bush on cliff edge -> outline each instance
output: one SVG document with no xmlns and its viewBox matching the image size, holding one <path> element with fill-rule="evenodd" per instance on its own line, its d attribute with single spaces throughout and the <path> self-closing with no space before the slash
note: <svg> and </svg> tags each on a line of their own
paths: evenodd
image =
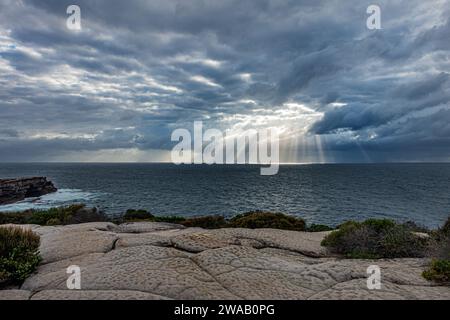
<svg viewBox="0 0 450 320">
<path fill-rule="evenodd" d="M 394 221 L 386 219 L 369 219 L 363 222 L 350 221 L 341 225 L 338 230 L 334 231 L 323 239 L 322 245 L 328 247 L 331 252 L 342 254 L 349 258 L 373 259 L 386 258 L 421 257 L 425 256 L 426 251 L 429 242 L 427 238 L 420 237 L 412 232 L 406 225 L 395 223 Z"/>
<path fill-rule="evenodd" d="M 125 222 L 140 221 L 150 220 L 152 221 L 154 220 L 154 216 L 152 214 L 145 210 L 140 209 L 138 210 L 132 209 L 128 209 L 124 215 L 123 216 L 123 220 L 127 221 Z"/>
<path fill-rule="evenodd" d="M 265 228 L 269 228 L 286 230 L 299 231 L 305 231 L 306 227 L 306 222 L 302 219 L 280 213 L 276 213 L 259 211 L 254 211 L 238 215 L 230 219 L 227 227 L 236 228 L 248 228 L 252 229 Z"/>
<path fill-rule="evenodd" d="M 26 224 L 49 225 L 64 225 L 94 222 L 107 221 L 107 218 L 103 212 L 99 211 L 95 208 L 88 208 L 83 204 L 74 204 L 68 206 L 55 208 L 51 208 L 47 210 L 27 210 L 23 212 L 0 213 L 0 224 Z"/>
<path fill-rule="evenodd" d="M 227 222 L 224 218 L 223 216 L 216 215 L 214 216 L 195 217 L 186 219 L 178 223 L 182 224 L 186 227 L 197 227 L 207 229 L 218 229 L 227 227 Z"/>
<path fill-rule="evenodd" d="M 436 282 L 442 284 L 450 285 L 450 217 L 449 217 L 443 227 L 432 233 L 432 239 L 431 244 L 429 250 L 429 254 L 433 259 L 428 269 L 423 272 L 423 277 L 428 280 Z"/>
<path fill-rule="evenodd" d="M 313 224 L 309 226 L 308 226 L 306 230 L 308 232 L 318 232 L 331 231 L 335 229 L 331 227 L 326 225 L 318 224 Z"/>
<path fill-rule="evenodd" d="M 0 227 L 0 286 L 10 284 L 20 283 L 26 279 L 35 269 L 41 261 L 38 250 L 40 241 L 40 237 L 30 230 L 26 230 L 19 227 Z"/>
<path fill-rule="evenodd" d="M 437 259 L 443 259 L 450 260 L 450 216 L 443 226 L 437 230 L 431 233 L 432 241 L 429 250 L 430 256 Z"/>
<path fill-rule="evenodd" d="M 189 227 L 198 227 L 206 229 L 233 228 L 248 228 L 252 229 L 263 228 L 270 228 L 286 230 L 302 231 L 306 231 L 306 224 L 304 220 L 299 218 L 294 217 L 280 213 L 275 213 L 259 211 L 253 211 L 238 215 L 228 220 L 219 215 L 203 216 L 186 218 L 174 216 L 162 217 L 155 216 L 144 210 L 135 210 L 129 209 L 122 218 L 123 222 L 143 221 L 166 222 L 180 224 Z M 319 226 L 322 231 L 325 226 Z"/>
</svg>

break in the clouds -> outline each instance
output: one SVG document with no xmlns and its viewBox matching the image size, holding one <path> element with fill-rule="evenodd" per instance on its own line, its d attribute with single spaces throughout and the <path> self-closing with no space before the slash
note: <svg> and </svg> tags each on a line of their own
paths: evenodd
<svg viewBox="0 0 450 320">
<path fill-rule="evenodd" d="M 282 133 L 281 162 L 450 161 L 450 8 L 448 0 L 376 1 L 381 8 L 382 30 L 370 30 L 366 28 L 367 8 L 372 1 L 270 0 L 251 1 L 243 0 L 182 0 L 26 1 L 0 0 L 0 161 L 166 161 L 173 144 L 169 138 L 175 128 L 192 128 L 193 121 L 202 120 L 206 126 L 228 130 L 277 127 Z M 71 31 L 66 28 L 66 9 L 71 3 L 81 6 L 82 31 Z"/>
</svg>

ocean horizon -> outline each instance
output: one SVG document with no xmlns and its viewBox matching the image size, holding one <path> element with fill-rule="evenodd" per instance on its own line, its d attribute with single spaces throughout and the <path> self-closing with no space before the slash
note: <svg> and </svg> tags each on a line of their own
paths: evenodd
<svg viewBox="0 0 450 320">
<path fill-rule="evenodd" d="M 58 192 L 8 205 L 0 206 L 0 213 L 30 209 L 45 209 L 77 203 L 84 203 L 89 206 L 95 206 L 111 216 L 119 216 L 129 209 L 145 209 L 156 215 L 183 216 L 219 215 L 230 217 L 243 212 L 258 210 L 283 212 L 303 218 L 309 223 L 337 225 L 347 220 L 363 220 L 369 218 L 388 218 L 400 221 L 412 221 L 428 227 L 438 227 L 447 218 L 450 211 L 449 185 L 450 177 L 450 163 L 388 163 L 366 164 L 361 163 L 329 164 L 282 164 L 277 175 L 265 177 L 259 175 L 260 165 L 178 165 L 167 163 L 92 163 L 32 162 L 26 163 L 0 163 L 0 178 L 11 178 L 37 176 L 45 176 L 57 186 Z"/>
</svg>

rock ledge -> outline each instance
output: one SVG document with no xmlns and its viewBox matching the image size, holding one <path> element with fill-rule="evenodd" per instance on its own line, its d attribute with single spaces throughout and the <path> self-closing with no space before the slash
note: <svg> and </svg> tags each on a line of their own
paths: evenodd
<svg viewBox="0 0 450 320">
<path fill-rule="evenodd" d="M 25 199 L 31 197 L 38 197 L 50 193 L 58 191 L 51 181 L 49 181 L 44 177 L 33 177 L 31 178 L 9 179 L 0 179 L 0 205 L 9 204 L 17 202 Z"/>
<path fill-rule="evenodd" d="M 266 229 L 230 229 L 208 230 L 161 223 L 134 223 L 119 226 L 106 222 L 54 227 L 27 225 L 21 227 L 31 229 L 41 236 L 41 254 L 44 262 L 33 275 L 17 290 L 0 291 L 0 299 L 49 299 L 90 300 L 129 299 L 133 300 L 148 299 L 385 299 L 450 299 L 450 287 L 436 286 L 422 278 L 421 274 L 428 261 L 423 259 L 352 260 L 329 256 L 320 243 L 327 232 L 313 233 Z M 382 290 L 368 290 L 367 285 L 367 267 L 376 264 L 382 269 Z M 81 290 L 68 290 L 66 283 L 69 276 L 66 271 L 71 264 L 81 267 Z"/>
</svg>

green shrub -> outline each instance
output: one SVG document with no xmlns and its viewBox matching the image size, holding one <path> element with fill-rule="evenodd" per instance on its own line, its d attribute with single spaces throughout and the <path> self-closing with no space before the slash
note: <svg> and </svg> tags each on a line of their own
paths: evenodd
<svg viewBox="0 0 450 320">
<path fill-rule="evenodd" d="M 46 224 L 48 226 L 55 226 L 62 225 L 61 221 L 57 218 L 51 218 L 53 219 L 49 219 Z"/>
<path fill-rule="evenodd" d="M 428 244 L 428 240 L 420 237 L 413 233 L 405 226 L 386 219 L 370 219 L 361 223 L 352 221 L 347 222 L 341 225 L 338 230 L 334 231 L 323 239 L 322 245 L 328 247 L 331 252 L 342 254 L 349 258 L 364 258 L 368 259 L 389 258 L 414 257 L 424 257 Z"/>
<path fill-rule="evenodd" d="M 0 256 L 7 256 L 10 251 L 14 248 L 38 248 L 40 241 L 40 237 L 34 234 L 31 230 L 13 226 L 6 227 L 0 227 Z"/>
<path fill-rule="evenodd" d="M 450 237 L 450 217 L 449 217 L 442 227 L 439 230 L 439 234 L 440 232 L 441 236 Z"/>
<path fill-rule="evenodd" d="M 389 219 L 368 219 L 363 222 L 363 226 L 364 225 L 372 229 L 377 233 L 385 231 L 395 227 L 397 224 L 393 221 Z"/>
<path fill-rule="evenodd" d="M 408 222 L 404 222 L 403 225 L 404 226 L 409 230 L 414 232 L 423 233 L 429 233 L 430 231 L 429 229 L 416 223 L 412 221 L 406 221 Z"/>
<path fill-rule="evenodd" d="M 447 239 L 450 238 L 450 217 L 449 217 L 442 227 L 437 230 L 434 234 L 435 238 L 439 240 Z"/>
<path fill-rule="evenodd" d="M 148 221 L 172 223 L 184 225 L 186 227 L 197 227 L 207 229 L 215 229 L 231 227 L 254 228 L 275 228 L 280 229 L 305 231 L 305 222 L 301 219 L 289 216 L 279 213 L 274 213 L 258 211 L 245 213 L 237 216 L 227 221 L 223 216 L 217 215 L 206 216 L 186 218 L 177 216 L 154 216 L 143 210 L 128 210 L 127 212 L 119 222 L 135 221 L 144 220 Z"/>
<path fill-rule="evenodd" d="M 441 241 L 437 244 L 437 252 L 436 257 L 443 259 L 447 259 L 450 260 L 450 237 L 447 237 L 447 238 Z"/>
<path fill-rule="evenodd" d="M 182 222 L 186 221 L 186 218 L 181 217 L 177 216 L 155 216 L 154 219 L 155 222 L 162 222 L 179 224 L 184 223 Z"/>
<path fill-rule="evenodd" d="M 154 216 L 152 214 L 145 210 L 139 209 L 141 210 L 128 209 L 124 215 L 123 218 L 125 221 L 136 221 L 149 220 L 153 220 L 154 218 Z"/>
<path fill-rule="evenodd" d="M 67 224 L 76 224 L 94 222 L 102 222 L 108 221 L 112 220 L 108 217 L 106 215 L 103 211 L 97 210 L 97 208 L 86 208 L 83 204 L 82 206 L 72 212 L 68 218 L 69 219 L 66 219 Z"/>
<path fill-rule="evenodd" d="M 183 225 L 187 227 L 198 227 L 206 229 L 216 229 L 223 228 L 227 226 L 227 221 L 222 216 L 214 215 L 216 216 L 211 216 L 197 217 L 189 218 L 185 220 L 180 222 Z"/>
<path fill-rule="evenodd" d="M 25 230 L 19 227 L 0 227 L 0 284 L 19 283 L 26 279 L 35 269 L 41 261 L 38 251 L 40 240 L 39 236 L 35 234 L 30 230 Z"/>
<path fill-rule="evenodd" d="M 34 211 L 32 210 L 26 210 L 28 211 L 20 212 L 16 212 L 0 213 L 0 225 L 3 224 L 27 224 L 30 218 Z"/>
<path fill-rule="evenodd" d="M 445 259 L 450 260 L 450 235 L 446 236 L 440 236 L 440 237 L 434 240 L 433 245 L 430 251 L 433 255 L 433 257 L 441 259 Z"/>
<path fill-rule="evenodd" d="M 235 216 L 229 222 L 228 227 L 237 228 L 248 228 L 252 229 L 265 228 L 269 228 L 286 230 L 301 231 L 305 231 L 306 227 L 306 222 L 302 219 L 280 213 L 275 213 L 259 211 L 254 211 Z"/>
<path fill-rule="evenodd" d="M 318 232 L 331 231 L 335 229 L 326 225 L 317 224 L 313 224 L 309 226 L 308 226 L 306 230 L 306 231 L 311 232 Z"/>
<path fill-rule="evenodd" d="M 79 211 L 85 208 L 85 205 L 81 204 L 76 204 L 68 206 L 56 208 L 52 208 L 44 211 L 33 211 L 31 215 L 27 220 L 27 223 L 31 224 L 44 225 L 52 225 L 49 223 L 64 224 L 62 225 L 70 224 L 73 217 Z"/>
<path fill-rule="evenodd" d="M 446 284 L 450 284 L 450 260 L 433 260 L 429 268 L 430 269 L 425 270 L 422 275 L 426 279 L 430 281 L 434 281 L 440 283 Z"/>
<path fill-rule="evenodd" d="M 444 259 L 450 260 L 450 217 L 443 226 L 437 230 L 431 233 L 432 240 L 430 244 L 428 252 L 430 257 L 437 259 Z"/>
<path fill-rule="evenodd" d="M 106 221 L 107 219 L 103 212 L 99 212 L 96 208 L 88 209 L 82 204 L 73 204 L 65 207 L 53 208 L 46 210 L 27 210 L 23 212 L 0 213 L 0 224 L 26 224 L 49 225 L 63 225 L 90 222 Z"/>
</svg>

